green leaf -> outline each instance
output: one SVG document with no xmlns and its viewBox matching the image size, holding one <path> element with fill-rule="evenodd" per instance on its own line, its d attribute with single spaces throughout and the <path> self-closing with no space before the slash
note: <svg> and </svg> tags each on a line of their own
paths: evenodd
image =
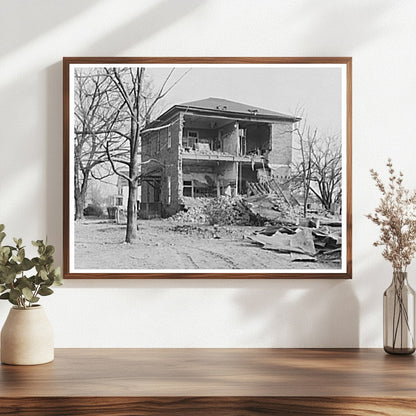
<svg viewBox="0 0 416 416">
<path fill-rule="evenodd" d="M 0 224 L 0 232 L 4 231 L 5 227 L 5 225 L 4 224 Z"/>
<path fill-rule="evenodd" d="M 9 299 L 8 298 L 9 302 L 13 304 L 14 305 L 19 306 L 18 301 L 10 298 Z"/>
<path fill-rule="evenodd" d="M 54 246 L 50 245 L 48 245 L 47 247 L 46 245 L 45 254 L 46 256 L 50 256 L 54 254 L 55 250 Z"/>
<path fill-rule="evenodd" d="M 8 297 L 12 300 L 17 300 L 21 295 L 21 291 L 19 289 L 15 288 L 10 290 L 10 297 Z"/>
<path fill-rule="evenodd" d="M 4 265 L 8 262 L 10 255 L 11 251 L 9 247 L 1 247 L 0 250 L 0 265 Z"/>
<path fill-rule="evenodd" d="M 43 241 L 41 240 L 35 240 L 37 241 L 32 241 L 32 245 L 38 247 L 42 245 L 43 245 Z"/>
<path fill-rule="evenodd" d="M 8 272 L 2 275 L 1 279 L 3 284 L 11 284 L 14 280 L 16 276 L 16 273 L 12 270 L 8 270 Z"/>
<path fill-rule="evenodd" d="M 27 287 L 24 287 L 22 290 L 22 292 L 25 298 L 30 302 L 32 302 L 31 299 L 35 297 L 34 296 L 32 290 Z"/>
<path fill-rule="evenodd" d="M 1 285 L 0 286 L 0 293 L 1 293 L 5 294 L 3 292 L 7 290 L 7 288 L 5 286 Z"/>
<path fill-rule="evenodd" d="M 42 296 L 46 296 L 50 295 L 54 293 L 53 290 L 48 287 L 44 286 L 43 286 L 39 289 L 38 294 Z"/>
<path fill-rule="evenodd" d="M 36 288 L 35 284 L 31 281 L 25 276 L 23 276 L 19 278 L 18 279 L 17 287 L 22 290 L 24 289 L 22 288 L 28 288 L 32 291 Z"/>
<path fill-rule="evenodd" d="M 23 242 L 22 238 L 17 238 L 13 237 L 13 239 L 15 243 L 17 248 L 20 248 L 21 247 Z"/>
<path fill-rule="evenodd" d="M 6 236 L 7 235 L 3 232 L 0 232 L 0 245 L 2 241 L 3 241 Z"/>
<path fill-rule="evenodd" d="M 21 265 L 22 271 L 26 271 L 31 270 L 34 266 L 33 262 L 29 259 L 28 258 L 24 258 L 21 263 Z"/>
<path fill-rule="evenodd" d="M 2 247 L 7 247 L 12 251 L 16 251 L 17 250 L 14 246 L 6 245 Z"/>
<path fill-rule="evenodd" d="M 47 272 L 43 269 L 41 270 L 40 270 L 39 274 L 42 280 L 46 281 L 47 279 L 48 281 L 48 276 Z"/>
<path fill-rule="evenodd" d="M 21 263 L 25 257 L 25 250 L 22 248 L 20 248 L 17 254 L 17 257 L 19 261 L 19 263 Z"/>
<path fill-rule="evenodd" d="M 56 267 L 53 271 L 54 279 L 54 284 L 57 285 L 61 285 L 63 284 L 63 280 L 62 276 L 61 269 L 60 267 Z"/>
</svg>

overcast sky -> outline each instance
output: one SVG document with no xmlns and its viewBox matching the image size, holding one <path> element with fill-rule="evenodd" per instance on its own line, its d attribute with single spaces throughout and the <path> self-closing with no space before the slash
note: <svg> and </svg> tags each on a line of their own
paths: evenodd
<svg viewBox="0 0 416 416">
<path fill-rule="evenodd" d="M 287 114 L 294 115 L 299 108 L 303 108 L 309 124 L 325 134 L 335 134 L 341 132 L 341 106 L 342 72 L 340 67 L 281 67 L 245 68 L 239 67 L 229 68 L 213 67 L 207 68 L 193 68 L 169 93 L 164 100 L 162 109 L 166 110 L 175 104 L 211 97 L 223 98 Z M 169 68 L 147 68 L 147 74 L 153 81 L 155 88 L 159 88 L 169 71 Z M 176 69 L 173 79 L 176 79 L 187 70 L 182 67 Z"/>
</svg>

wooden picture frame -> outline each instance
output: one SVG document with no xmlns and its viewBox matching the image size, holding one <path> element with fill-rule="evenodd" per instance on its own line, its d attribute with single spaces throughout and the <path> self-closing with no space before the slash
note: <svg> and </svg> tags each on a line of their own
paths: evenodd
<svg viewBox="0 0 416 416">
<path fill-rule="evenodd" d="M 199 279 L 352 278 L 352 57 L 342 57 L 65 57 L 63 63 L 63 278 L 99 279 L 104 278 L 184 278 Z M 319 180 L 323 180 L 332 191 L 326 193 L 321 190 Z M 193 211 L 203 224 L 180 220 L 193 220 Z M 335 172 L 329 179 L 325 170 L 327 165 Z M 82 193 L 82 181 L 87 176 L 87 191 Z M 148 219 L 160 215 L 169 219 Z"/>
</svg>

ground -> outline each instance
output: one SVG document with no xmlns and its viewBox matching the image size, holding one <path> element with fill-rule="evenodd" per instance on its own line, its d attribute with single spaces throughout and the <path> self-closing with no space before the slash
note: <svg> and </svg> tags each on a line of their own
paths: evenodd
<svg viewBox="0 0 416 416">
<path fill-rule="evenodd" d="M 134 269 L 138 270 L 151 269 L 191 269 L 195 270 L 214 269 L 315 269 L 336 268 L 340 265 L 328 263 L 303 263 L 291 262 L 290 255 L 262 249 L 250 243 L 245 236 L 263 227 L 241 226 L 227 226 L 215 228 L 208 225 L 180 224 L 167 220 L 142 220 L 138 222 L 138 233 L 137 240 L 132 244 L 124 244 L 125 225 L 118 225 L 106 220 L 86 220 L 75 222 L 75 269 Z"/>
</svg>

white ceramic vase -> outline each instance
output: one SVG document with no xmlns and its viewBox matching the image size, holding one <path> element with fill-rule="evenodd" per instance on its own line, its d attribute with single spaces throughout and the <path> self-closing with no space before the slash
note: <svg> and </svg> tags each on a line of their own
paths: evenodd
<svg viewBox="0 0 416 416">
<path fill-rule="evenodd" d="M 16 365 L 34 365 L 47 363 L 53 361 L 54 357 L 54 342 L 53 329 L 42 306 L 38 305 L 25 309 L 11 308 L 8 315 L 1 332 L 1 362 L 5 364 Z"/>
</svg>

